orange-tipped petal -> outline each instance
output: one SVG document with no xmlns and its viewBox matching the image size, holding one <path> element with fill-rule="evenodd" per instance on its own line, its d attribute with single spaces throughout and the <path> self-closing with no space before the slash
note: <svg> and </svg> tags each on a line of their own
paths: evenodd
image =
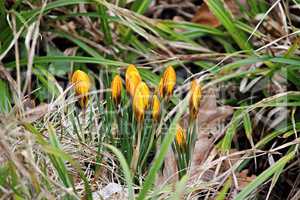
<svg viewBox="0 0 300 200">
<path fill-rule="evenodd" d="M 88 100 L 88 94 L 91 88 L 91 82 L 89 76 L 84 72 L 80 70 L 76 70 L 73 74 L 71 78 L 71 83 L 75 85 L 74 86 L 75 92 L 77 96 L 80 96 L 80 104 L 82 108 L 85 108 L 87 106 Z"/>
<path fill-rule="evenodd" d="M 176 84 L 176 73 L 172 66 L 168 66 L 163 75 L 163 91 L 164 95 L 166 95 L 168 97 L 172 96 L 174 88 Z"/>
<path fill-rule="evenodd" d="M 152 117 L 154 121 L 158 121 L 160 114 L 160 102 L 157 96 L 158 95 L 153 95 L 152 100 Z"/>
<path fill-rule="evenodd" d="M 126 85 L 126 90 L 130 95 L 132 97 L 134 96 L 136 88 L 141 81 L 141 79 L 140 75 L 138 71 L 134 65 L 129 65 L 126 71 L 125 77 Z"/>
<path fill-rule="evenodd" d="M 184 130 L 179 124 L 177 124 L 176 129 L 177 129 L 176 132 L 176 140 L 177 144 L 181 147 L 185 147 L 184 146 L 186 143 L 185 131 Z"/>
<path fill-rule="evenodd" d="M 116 75 L 113 79 L 111 84 L 112 98 L 115 104 L 118 105 L 120 103 L 121 97 L 122 88 L 123 88 L 122 84 L 122 80 L 120 76 L 118 75 Z"/>
<path fill-rule="evenodd" d="M 190 92 L 191 94 L 189 103 L 190 117 L 192 120 L 196 119 L 197 115 L 199 111 L 201 96 L 201 88 L 199 84 L 197 84 L 196 80 L 193 80 L 191 83 L 191 87 Z"/>
<path fill-rule="evenodd" d="M 144 119 L 144 115 L 146 110 L 149 106 L 149 100 L 150 92 L 148 86 L 143 82 L 139 82 L 141 83 L 137 86 L 136 91 L 133 98 L 133 110 L 135 114 L 137 121 L 140 122 Z"/>
<path fill-rule="evenodd" d="M 158 86 L 158 93 L 161 98 L 165 97 L 164 96 L 164 91 L 163 78 L 161 78 Z"/>
</svg>

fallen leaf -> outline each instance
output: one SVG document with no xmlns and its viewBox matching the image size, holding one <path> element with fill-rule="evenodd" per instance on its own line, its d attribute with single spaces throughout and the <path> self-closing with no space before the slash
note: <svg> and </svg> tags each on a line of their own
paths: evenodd
<svg viewBox="0 0 300 200">
<path fill-rule="evenodd" d="M 209 9 L 206 3 L 203 3 L 197 11 L 193 18 L 192 17 L 192 22 L 196 23 L 213 27 L 217 27 L 221 24 L 220 23 L 218 20 L 212 13 Z"/>
<path fill-rule="evenodd" d="M 158 177 L 156 186 L 161 186 L 165 184 L 175 184 L 178 180 L 178 168 L 177 163 L 174 152 L 173 152 L 172 148 L 169 148 L 169 150 L 166 156 L 164 161 L 164 165 L 162 173 L 159 177 Z"/>
<path fill-rule="evenodd" d="M 237 175 L 238 185 L 240 190 L 241 190 L 246 187 L 249 183 L 255 179 L 257 177 L 254 175 L 248 176 L 249 173 L 247 169 L 246 169 L 242 171 Z"/>
<path fill-rule="evenodd" d="M 233 108 L 229 106 L 217 106 L 217 91 L 213 88 L 209 88 L 206 92 L 200 104 L 201 104 L 199 112 L 197 118 L 196 130 L 198 134 L 191 160 L 191 164 L 189 172 L 191 178 L 190 182 L 191 181 L 199 176 L 198 175 L 202 173 L 200 165 L 205 161 L 212 151 L 214 147 L 214 143 L 223 135 L 225 126 L 221 126 L 224 124 L 224 120 L 233 113 Z"/>
<path fill-rule="evenodd" d="M 231 155 L 227 157 L 229 158 L 225 160 L 224 161 L 224 165 L 221 167 L 223 167 L 223 171 L 225 171 L 229 169 L 234 165 L 235 165 L 235 163 L 239 161 L 241 157 L 241 154 L 233 154 L 236 153 L 240 152 L 236 149 L 230 149 L 228 155 Z"/>
<path fill-rule="evenodd" d="M 210 10 L 205 1 L 204 1 L 202 5 L 201 5 L 192 19 L 192 22 L 204 25 L 210 26 L 215 28 L 219 26 L 220 26 L 221 23 L 219 21 L 213 14 Z M 224 2 L 224 6 L 226 10 L 229 10 L 232 16 L 233 17 L 237 17 L 241 15 L 240 10 L 239 12 L 239 7 L 234 0 L 225 0 Z"/>
</svg>

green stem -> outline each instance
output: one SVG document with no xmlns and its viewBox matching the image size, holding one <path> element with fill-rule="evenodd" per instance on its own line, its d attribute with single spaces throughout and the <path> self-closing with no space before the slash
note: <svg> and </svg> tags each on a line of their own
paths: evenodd
<svg viewBox="0 0 300 200">
<path fill-rule="evenodd" d="M 150 139 L 147 150 L 146 151 L 141 163 L 141 166 L 143 166 L 146 160 L 146 157 L 147 159 L 149 153 L 151 149 L 153 144 L 154 138 L 156 132 L 156 128 L 157 124 L 155 123 L 152 129 L 152 130 L 151 134 Z"/>
<path fill-rule="evenodd" d="M 142 128 L 141 123 L 138 123 L 137 141 L 137 144 L 135 149 L 134 150 L 132 159 L 131 164 L 131 168 L 133 175 L 136 171 L 137 165 L 139 158 L 140 149 L 141 139 Z"/>
</svg>

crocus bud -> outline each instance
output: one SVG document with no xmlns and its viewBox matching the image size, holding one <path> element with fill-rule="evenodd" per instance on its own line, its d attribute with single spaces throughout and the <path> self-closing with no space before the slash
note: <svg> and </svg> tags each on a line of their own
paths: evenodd
<svg viewBox="0 0 300 200">
<path fill-rule="evenodd" d="M 89 76 L 84 72 L 80 70 L 76 70 L 73 74 L 71 80 L 71 82 L 74 86 L 75 91 L 76 95 L 80 96 L 80 105 L 82 108 L 86 108 L 88 101 L 88 94 L 91 87 L 91 82 Z"/>
<path fill-rule="evenodd" d="M 191 83 L 190 93 L 191 93 L 190 99 L 189 102 L 189 106 L 190 118 L 191 120 L 195 120 L 199 111 L 201 96 L 201 88 L 199 84 L 197 84 L 196 80 L 193 80 Z"/>
<path fill-rule="evenodd" d="M 155 122 L 157 122 L 159 118 L 160 114 L 160 102 L 157 96 L 158 95 L 153 95 L 152 100 L 152 117 Z"/>
<path fill-rule="evenodd" d="M 126 90 L 130 95 L 132 97 L 134 96 L 136 88 L 141 81 L 141 79 L 140 75 L 138 71 L 134 65 L 129 65 L 126 71 L 125 77 L 126 85 Z"/>
<path fill-rule="evenodd" d="M 163 97 L 164 91 L 163 78 L 163 76 L 160 80 L 158 87 L 158 93 L 160 97 Z"/>
<path fill-rule="evenodd" d="M 138 122 L 142 122 L 144 118 L 144 115 L 146 110 L 149 106 L 149 100 L 150 92 L 148 87 L 144 82 L 140 82 L 136 89 L 136 91 L 133 98 L 133 110 L 136 118 Z"/>
<path fill-rule="evenodd" d="M 172 96 L 174 88 L 176 84 L 176 75 L 175 71 L 172 66 L 168 66 L 164 72 L 162 79 L 159 86 L 159 92 L 162 98 L 163 97 L 168 97 Z"/>
<path fill-rule="evenodd" d="M 120 76 L 119 75 L 115 75 L 111 83 L 112 99 L 116 105 L 120 104 L 122 88 L 123 87 L 122 85 L 122 81 Z"/>
<path fill-rule="evenodd" d="M 176 133 L 176 141 L 179 147 L 183 148 L 185 146 L 186 142 L 186 138 L 184 129 L 178 124 L 177 123 L 176 130 L 177 128 Z"/>
</svg>

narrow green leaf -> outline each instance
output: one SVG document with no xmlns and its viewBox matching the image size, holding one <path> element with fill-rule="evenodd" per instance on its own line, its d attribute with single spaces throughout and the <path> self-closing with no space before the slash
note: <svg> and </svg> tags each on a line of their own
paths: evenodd
<svg viewBox="0 0 300 200">
<path fill-rule="evenodd" d="M 143 14 L 148 8 L 152 0 L 135 0 L 131 7 L 131 10 L 134 11 L 139 14 Z M 127 30 L 127 31 L 124 36 L 124 41 L 127 42 L 131 40 L 132 30 L 128 29 Z"/>
<path fill-rule="evenodd" d="M 12 107 L 10 101 L 11 103 L 11 94 L 9 90 L 9 88 L 5 81 L 4 82 L 1 78 L 0 80 L 0 89 L 1 93 L 0 98 L 0 113 L 8 113 L 11 109 Z"/>
<path fill-rule="evenodd" d="M 123 170 L 123 171 L 127 185 L 128 189 L 128 199 L 132 200 L 134 199 L 134 195 L 132 179 L 131 173 L 125 158 L 124 156 L 117 148 L 113 146 L 108 144 L 103 144 L 112 151 L 117 157 L 120 163 Z"/>
<path fill-rule="evenodd" d="M 232 179 L 230 176 L 228 179 L 224 184 L 221 190 L 216 197 L 215 200 L 225 200 L 227 195 L 228 191 L 230 188 L 232 184 Z"/>
<path fill-rule="evenodd" d="M 87 45 L 87 44 L 80 40 L 71 36 L 72 35 L 67 34 L 67 33 L 55 31 L 54 33 L 61 37 L 65 38 L 71 41 L 75 44 L 77 45 L 87 53 L 94 57 L 95 57 L 99 58 L 104 59 L 98 52 L 91 47 Z"/>
<path fill-rule="evenodd" d="M 239 193 L 237 195 L 234 199 L 235 200 L 243 200 L 247 199 L 247 196 L 256 189 L 267 180 L 268 180 L 270 176 L 271 176 L 284 166 L 288 162 L 292 159 L 293 159 L 295 155 L 295 151 L 292 151 L 283 157 L 274 164 L 264 171 L 250 183 Z"/>
<path fill-rule="evenodd" d="M 235 24 L 233 20 L 230 15 L 224 7 L 222 2 L 219 0 L 205 0 L 205 1 L 209 8 L 212 12 L 218 19 L 227 30 L 242 50 L 251 50 L 252 48 L 250 44 L 247 40 L 245 33 L 239 30 L 238 29 Z"/>
<path fill-rule="evenodd" d="M 51 161 L 53 165 L 56 169 L 60 178 L 64 184 L 67 188 L 73 187 L 73 189 L 75 189 L 73 183 L 73 181 L 71 177 L 68 172 L 67 168 L 64 162 L 61 157 L 50 155 L 49 156 Z M 52 126 L 50 125 L 48 128 L 49 133 L 49 137 L 50 143 L 53 148 L 60 149 L 59 141 L 58 140 L 54 130 Z"/>
<path fill-rule="evenodd" d="M 122 66 L 126 66 L 130 64 L 126 63 L 102 58 L 85 57 L 81 56 L 44 56 L 38 57 L 37 55 L 34 59 L 34 63 L 37 64 L 41 64 L 57 62 L 66 62 L 85 63 L 100 64 L 104 66 L 106 65 L 111 66 L 117 67 Z M 27 63 L 28 62 L 27 59 L 23 59 L 19 61 L 21 66 L 25 66 Z M 9 67 L 15 67 L 15 62 L 10 62 L 12 63 L 8 63 L 4 66 Z"/>
<path fill-rule="evenodd" d="M 185 111 L 184 107 L 185 108 L 187 107 L 188 99 L 189 95 L 183 100 L 182 104 L 184 104 L 179 108 L 181 108 L 177 113 L 172 121 L 172 122 L 169 127 L 168 131 L 164 138 L 159 152 L 156 154 L 155 161 L 152 165 L 147 176 L 145 180 L 142 188 L 137 199 L 138 200 L 144 200 L 147 194 L 152 188 L 157 174 L 161 167 L 164 160 L 166 153 L 167 155 L 168 150 L 171 146 L 171 145 L 174 140 L 176 133 L 176 123 L 177 125 L 179 119 Z"/>
<path fill-rule="evenodd" d="M 230 150 L 231 146 L 232 140 L 237 130 L 236 130 L 241 119 L 240 116 L 241 110 L 236 110 L 238 111 L 235 111 L 231 121 L 228 128 L 227 129 L 224 137 L 222 143 L 221 148 L 223 151 Z"/>
<path fill-rule="evenodd" d="M 108 21 L 108 16 L 106 7 L 102 5 L 99 5 L 98 8 L 98 10 L 101 22 L 100 26 L 102 31 L 104 34 L 104 42 L 108 45 L 112 44 L 112 39 L 111 32 Z"/>
<path fill-rule="evenodd" d="M 246 135 L 248 139 L 252 141 L 252 129 L 251 120 L 248 112 L 244 112 L 243 117 L 243 123 Z"/>
</svg>

